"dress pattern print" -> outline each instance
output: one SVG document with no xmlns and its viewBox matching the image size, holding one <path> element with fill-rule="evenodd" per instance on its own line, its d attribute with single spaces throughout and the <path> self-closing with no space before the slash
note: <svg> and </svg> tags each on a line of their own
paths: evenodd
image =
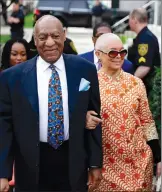
<svg viewBox="0 0 162 192">
<path fill-rule="evenodd" d="M 98 74 L 100 91 L 101 99 L 101 116 L 103 121 L 102 126 L 103 148 L 103 171 L 102 169 L 103 178 L 98 188 L 93 191 L 99 192 L 118 191 L 151 191 L 152 186 L 153 168 L 153 158 L 151 148 L 145 143 L 149 140 L 156 139 L 158 138 L 154 121 L 153 121 L 151 113 L 149 109 L 146 93 L 144 86 L 141 80 L 137 78 L 130 74 L 121 71 L 119 76 L 114 80 L 102 71 L 99 71 Z"/>
</svg>

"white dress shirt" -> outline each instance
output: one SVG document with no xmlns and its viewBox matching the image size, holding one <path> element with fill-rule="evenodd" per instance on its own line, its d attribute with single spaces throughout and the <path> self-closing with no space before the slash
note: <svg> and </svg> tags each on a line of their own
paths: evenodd
<svg viewBox="0 0 162 192">
<path fill-rule="evenodd" d="M 52 74 L 52 70 L 49 68 L 50 64 L 46 62 L 39 56 L 37 60 L 36 69 L 37 67 L 37 83 L 38 89 L 39 109 L 39 125 L 40 141 L 43 142 L 47 142 L 48 128 L 48 93 L 49 81 Z M 62 91 L 63 108 L 64 122 L 64 139 L 67 140 L 69 139 L 69 118 L 68 99 L 67 81 L 65 67 L 64 61 L 62 55 L 57 62 L 53 64 L 56 66 L 56 71 L 58 72 L 60 79 Z"/>
<path fill-rule="evenodd" d="M 94 63 L 96 67 L 96 68 L 98 72 L 98 66 L 99 68 L 98 64 L 99 66 L 98 61 L 98 59 L 96 55 L 95 54 L 95 49 L 93 52 L 94 57 L 93 55 L 94 59 Z"/>
</svg>

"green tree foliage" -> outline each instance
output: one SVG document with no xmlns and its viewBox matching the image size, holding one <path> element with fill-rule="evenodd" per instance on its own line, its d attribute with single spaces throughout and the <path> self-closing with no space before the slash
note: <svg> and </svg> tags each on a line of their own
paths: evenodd
<svg viewBox="0 0 162 192">
<path fill-rule="evenodd" d="M 155 73 L 154 79 L 153 77 L 151 84 L 152 84 L 152 89 L 148 97 L 149 101 L 150 109 L 153 115 L 153 117 L 155 121 L 157 129 L 159 136 L 160 140 L 161 138 L 161 70 L 160 68 L 156 68 Z"/>
</svg>

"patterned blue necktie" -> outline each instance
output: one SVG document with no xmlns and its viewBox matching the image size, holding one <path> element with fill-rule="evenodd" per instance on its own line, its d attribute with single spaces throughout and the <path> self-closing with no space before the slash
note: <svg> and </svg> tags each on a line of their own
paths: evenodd
<svg viewBox="0 0 162 192">
<path fill-rule="evenodd" d="M 49 82 L 48 102 L 48 143 L 53 147 L 56 149 L 63 143 L 64 139 L 64 127 L 63 110 L 62 93 L 61 89 L 61 85 L 59 75 L 57 71 L 56 70 L 54 65 L 50 65 L 50 67 L 49 67 L 52 71 L 52 75 Z"/>
</svg>

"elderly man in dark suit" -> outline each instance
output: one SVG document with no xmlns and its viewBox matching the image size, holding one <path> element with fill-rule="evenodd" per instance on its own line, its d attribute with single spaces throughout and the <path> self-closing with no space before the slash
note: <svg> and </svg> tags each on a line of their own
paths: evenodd
<svg viewBox="0 0 162 192">
<path fill-rule="evenodd" d="M 46 15 L 39 19 L 35 25 L 34 34 L 34 39 L 39 55 L 32 59 L 9 69 L 1 73 L 0 78 L 0 133 L 1 137 L 0 152 L 0 191 L 8 191 L 8 182 L 12 176 L 13 161 L 15 166 L 15 191 L 22 191 L 87 191 L 87 182 L 95 187 L 101 180 L 102 155 L 101 128 L 99 124 L 96 129 L 90 130 L 86 129 L 86 115 L 88 110 L 92 110 L 100 114 L 100 100 L 97 75 L 95 66 L 78 56 L 62 54 L 65 39 L 65 35 L 62 25 L 58 19 L 50 15 Z M 98 114 L 95 118 L 100 117 Z"/>
</svg>

